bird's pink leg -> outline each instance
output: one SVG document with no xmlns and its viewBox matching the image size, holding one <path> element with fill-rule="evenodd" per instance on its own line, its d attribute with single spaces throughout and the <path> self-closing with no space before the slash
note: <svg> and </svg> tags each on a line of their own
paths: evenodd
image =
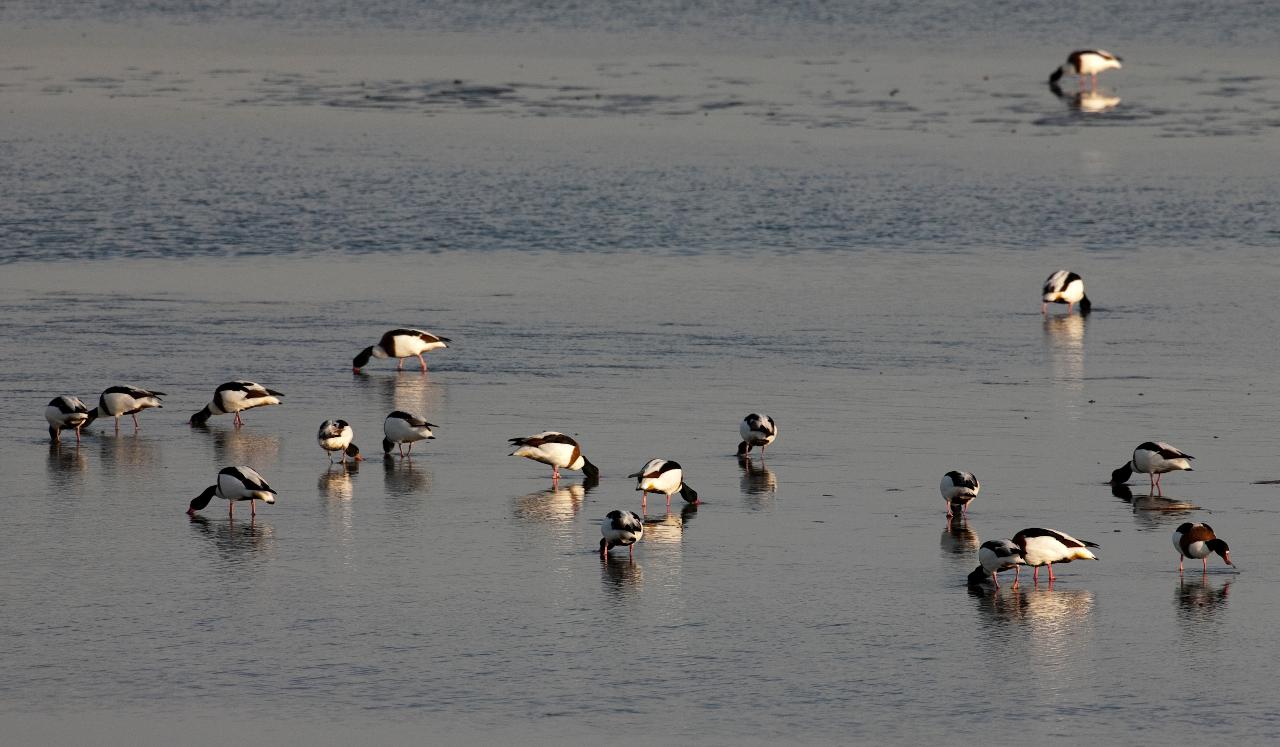
<svg viewBox="0 0 1280 747">
<path fill-rule="evenodd" d="M 647 491 L 642 491 L 642 514 L 646 510 L 647 504 Z"/>
<path fill-rule="evenodd" d="M 403 358 L 399 358 L 401 359 L 398 359 L 398 363 L 397 370 L 402 370 L 403 368 Z"/>
<path fill-rule="evenodd" d="M 993 583 L 997 589 L 1000 586 L 998 582 L 997 574 L 994 570 L 992 573 L 992 577 Z"/>
<path fill-rule="evenodd" d="M 666 497 L 666 505 L 668 509 L 670 508 L 671 494 L 667 494 Z"/>
<path fill-rule="evenodd" d="M 1207 574 L 1207 556 L 1203 558 L 1202 557 L 1203 567 L 1203 572 Z"/>
<path fill-rule="evenodd" d="M 139 428 L 139 424 L 136 417 L 136 413 L 135 413 L 131 415 L 131 416 L 133 420 L 133 423 L 135 427 L 135 431 L 136 433 Z"/>
<path fill-rule="evenodd" d="M 944 503 L 947 509 L 946 516 L 950 519 L 953 515 L 950 502 L 948 499 L 944 499 Z"/>
<path fill-rule="evenodd" d="M 1042 302 L 1042 315 L 1046 315 L 1047 313 L 1047 302 Z"/>
<path fill-rule="evenodd" d="M 1068 302 L 1068 315 L 1073 312 L 1074 303 L 1072 302 Z"/>
<path fill-rule="evenodd" d="M 242 426 L 243 422 L 239 412 L 234 413 L 234 426 Z"/>
<path fill-rule="evenodd" d="M 234 501 L 229 501 L 228 505 L 229 511 L 229 520 L 234 520 Z"/>
<path fill-rule="evenodd" d="M 629 552 L 629 559 L 633 559 L 633 554 L 634 544 L 628 546 Z"/>
<path fill-rule="evenodd" d="M 1179 567 L 1180 575 L 1183 571 L 1183 565 L 1184 559 L 1182 555 L 1180 554 Z"/>
<path fill-rule="evenodd" d="M 77 445 L 79 445 L 81 440 L 80 435 L 80 426 L 76 426 L 76 439 Z"/>
<path fill-rule="evenodd" d="M 1049 577 L 1050 581 L 1056 580 L 1052 568 L 1052 563 L 1048 563 L 1048 569 Z"/>
<path fill-rule="evenodd" d="M 1033 582 L 1038 583 L 1038 570 L 1039 566 L 1035 566 L 1033 570 Z"/>
<path fill-rule="evenodd" d="M 115 419 L 115 435 L 119 436 L 119 418 L 118 415 Z"/>
<path fill-rule="evenodd" d="M 251 511 L 251 517 L 256 517 L 256 501 L 250 499 Z"/>
<path fill-rule="evenodd" d="M 423 357 L 420 352 L 417 356 L 420 362 L 422 372 L 427 372 L 427 366 Z"/>
</svg>

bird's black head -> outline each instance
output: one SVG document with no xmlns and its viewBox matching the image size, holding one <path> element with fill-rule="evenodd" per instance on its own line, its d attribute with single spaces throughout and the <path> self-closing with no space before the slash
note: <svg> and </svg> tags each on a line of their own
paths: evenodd
<svg viewBox="0 0 1280 747">
<path fill-rule="evenodd" d="M 597 466 L 592 463 L 584 457 L 583 462 L 582 471 L 587 480 L 598 481 L 600 476 L 600 472 Z"/>
<path fill-rule="evenodd" d="M 698 493 L 693 488 L 686 484 L 682 484 L 679 492 L 682 498 L 689 504 L 696 504 L 700 503 Z"/>
<path fill-rule="evenodd" d="M 1127 482 L 1131 476 L 1133 471 L 1131 461 L 1113 471 L 1110 482 L 1113 485 L 1118 485 Z"/>
<path fill-rule="evenodd" d="M 215 495 L 216 491 L 216 485 L 207 487 L 198 497 L 192 499 L 189 505 L 187 512 L 188 516 L 193 516 L 195 512 L 204 509 Z"/>
<path fill-rule="evenodd" d="M 353 358 L 353 372 L 359 373 L 361 368 L 368 364 L 373 352 L 373 347 L 371 346 L 364 349 Z"/>
<path fill-rule="evenodd" d="M 389 455 L 391 451 L 395 446 L 395 443 L 390 440 L 391 439 L 384 438 L 382 442 L 383 451 L 385 455 Z"/>
<path fill-rule="evenodd" d="M 346 447 L 345 452 L 346 456 L 353 458 L 357 462 L 365 460 L 361 454 L 359 448 L 354 444 L 350 444 Z"/>
<path fill-rule="evenodd" d="M 190 419 L 189 424 L 193 426 L 200 426 L 205 425 L 208 420 L 213 414 L 207 404 L 202 410 L 194 414 Z"/>
<path fill-rule="evenodd" d="M 1230 559 L 1230 552 L 1228 544 L 1220 538 L 1216 538 L 1206 543 L 1207 547 L 1212 551 L 1220 555 L 1227 564 L 1235 567 L 1233 562 Z"/>
<path fill-rule="evenodd" d="M 988 574 L 982 566 L 977 566 L 967 577 L 967 585 L 971 587 L 975 587 L 983 585 L 989 578 Z"/>
<path fill-rule="evenodd" d="M 1091 311 L 1092 304 L 1087 295 L 1083 295 L 1079 303 L 1079 307 L 1081 315 L 1088 315 Z"/>
<path fill-rule="evenodd" d="M 1049 83 L 1052 85 L 1057 83 L 1063 76 L 1063 68 L 1059 67 L 1053 72 L 1049 78 Z"/>
</svg>

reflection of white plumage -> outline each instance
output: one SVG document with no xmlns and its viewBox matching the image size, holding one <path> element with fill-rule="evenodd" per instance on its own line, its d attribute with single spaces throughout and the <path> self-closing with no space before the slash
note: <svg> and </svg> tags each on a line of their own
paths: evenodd
<svg viewBox="0 0 1280 747">
<path fill-rule="evenodd" d="M 1096 543 L 1080 540 L 1062 532 L 1043 528 L 1028 528 L 1018 532 L 1011 541 L 1021 549 L 1025 564 L 1034 567 L 1033 579 L 1038 580 L 1038 567 L 1047 566 L 1051 582 L 1054 578 L 1052 563 L 1066 563 L 1076 560 L 1098 560 L 1087 547 L 1100 547 Z"/>
<path fill-rule="evenodd" d="M 634 512 L 619 510 L 613 510 L 601 521 L 600 528 L 602 536 L 599 547 L 602 556 L 606 555 L 611 548 L 618 546 L 627 546 L 630 556 L 633 552 L 634 544 L 644 536 L 644 525 L 640 516 Z"/>
<path fill-rule="evenodd" d="M 89 420 L 89 412 L 87 407 L 79 398 L 72 396 L 59 396 L 50 401 L 46 408 L 45 417 L 49 424 L 49 434 L 53 442 L 60 442 L 60 431 L 65 428 L 75 428 L 76 442 L 80 443 L 80 429 Z"/>
<path fill-rule="evenodd" d="M 425 418 L 403 411 L 397 410 L 388 414 L 384 421 L 384 439 L 382 443 L 384 453 L 389 455 L 393 446 L 398 447 L 400 456 L 407 455 L 403 445 L 408 444 L 410 454 L 413 443 L 421 440 L 434 439 L 432 427 L 440 427 L 427 422 Z"/>
<path fill-rule="evenodd" d="M 229 501 L 229 516 L 233 517 L 235 501 L 250 501 L 251 515 L 256 515 L 256 505 L 254 501 L 261 500 L 269 505 L 275 502 L 276 491 L 269 486 L 257 471 L 247 466 L 226 467 L 219 472 L 216 484 L 208 487 L 198 496 L 191 501 L 187 512 L 189 516 L 206 507 L 214 496 Z"/>
<path fill-rule="evenodd" d="M 776 423 L 770 416 L 755 413 L 751 413 L 741 421 L 739 431 L 742 439 L 737 450 L 738 455 L 748 454 L 753 447 L 759 447 L 761 455 L 764 455 L 765 448 L 777 438 L 778 430 Z"/>
<path fill-rule="evenodd" d="M 560 478 L 559 468 L 581 470 L 589 480 L 599 479 L 599 469 L 584 456 L 580 445 L 574 438 L 559 432 L 547 431 L 527 437 L 517 437 L 508 439 L 511 445 L 517 448 L 508 455 L 522 457 L 545 464 L 553 467 L 553 482 Z"/>
</svg>

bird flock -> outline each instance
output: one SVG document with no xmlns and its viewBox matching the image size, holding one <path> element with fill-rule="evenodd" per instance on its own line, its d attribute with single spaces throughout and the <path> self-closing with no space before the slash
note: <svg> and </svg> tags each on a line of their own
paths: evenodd
<svg viewBox="0 0 1280 747">
<path fill-rule="evenodd" d="M 967 577 L 971 587 L 990 583 L 999 588 L 999 572 L 1013 570 L 1018 584 L 1022 565 L 1033 568 L 1033 581 L 1038 583 L 1040 567 L 1045 567 L 1051 583 L 1055 578 L 1052 565 L 1097 558 L 1090 549 L 1100 545 L 1054 529 L 1030 526 L 1010 538 L 986 541 L 977 550 L 978 565 Z M 629 558 L 643 537 L 648 494 L 664 495 L 668 510 L 674 494 L 693 507 L 701 502 L 697 491 L 688 483 L 684 468 L 673 459 L 653 458 L 627 477 L 635 480 L 635 490 L 641 492 L 641 514 L 621 509 L 609 511 L 601 521 L 599 551 L 603 558 L 616 547 L 627 547 Z M 92 411 L 77 397 L 64 395 L 53 398 L 45 409 L 52 443 L 60 443 L 62 430 L 73 429 L 79 445 L 82 429 L 102 417 L 111 416 L 118 435 L 121 416 L 132 416 L 135 432 L 139 429 L 138 413 L 161 406 L 165 393 L 122 384 L 104 389 Z M 581 471 L 590 485 L 599 480 L 600 472 L 574 437 L 553 430 L 509 439 L 510 454 L 551 466 L 553 486 L 561 479 L 561 470 Z M 190 501 L 187 513 L 193 517 L 216 497 L 228 501 L 228 517 L 233 517 L 236 502 L 249 501 L 251 518 L 256 516 L 256 502 L 274 504 L 277 493 L 253 467 L 242 465 L 221 468 L 215 482 Z M 189 418 L 190 425 L 201 426 L 214 416 L 231 414 L 236 428 L 244 424 L 240 413 L 258 407 L 281 404 L 284 394 L 252 381 L 237 380 L 218 385 L 209 403 Z M 1122 487 L 1134 472 L 1148 474 L 1152 495 L 1163 495 L 1161 479 L 1166 472 L 1192 470 L 1190 455 L 1165 442 L 1148 441 L 1135 448 L 1129 461 L 1112 472 L 1110 484 Z M 362 349 L 353 360 L 353 371 L 358 373 L 373 358 L 397 358 L 400 371 L 406 358 L 416 357 L 424 374 L 427 370 L 424 352 L 445 348 L 450 339 L 417 329 L 399 328 L 384 333 L 376 344 Z M 395 450 L 400 457 L 409 457 L 415 442 L 433 439 L 436 426 L 417 414 L 396 410 L 384 418 L 382 447 L 385 459 Z M 1205 523 L 1185 523 L 1172 535 L 1182 573 L 1184 559 L 1200 559 L 1207 573 L 1208 556 L 1216 553 L 1233 568 L 1228 545 Z M 1047 278 L 1042 289 L 1042 315 L 1051 304 L 1063 304 L 1085 316 L 1093 309 L 1080 274 L 1060 269 Z M 939 485 L 947 517 L 963 521 L 982 488 L 976 475 L 954 469 L 944 474 Z M 352 426 L 345 419 L 326 419 L 319 427 L 316 440 L 330 462 L 363 461 Z M 776 421 L 766 414 L 750 413 L 740 421 L 737 455 L 746 460 L 754 448 L 762 456 L 780 435 Z"/>
</svg>

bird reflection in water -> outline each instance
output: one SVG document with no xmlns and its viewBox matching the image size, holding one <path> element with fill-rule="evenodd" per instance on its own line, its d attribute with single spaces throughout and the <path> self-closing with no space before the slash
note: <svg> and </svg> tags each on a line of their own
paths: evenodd
<svg viewBox="0 0 1280 747">
<path fill-rule="evenodd" d="M 1042 324 L 1046 341 L 1048 342 L 1054 381 L 1068 383 L 1071 389 L 1082 389 L 1084 381 L 1084 340 L 1087 316 L 1080 314 L 1069 314 L 1065 315 L 1051 315 L 1044 318 Z"/>
<path fill-rule="evenodd" d="M 384 485 L 388 495 L 400 497 L 430 493 L 432 486 L 433 476 L 431 470 L 417 464 L 411 459 L 397 459 L 385 454 L 383 461 L 384 471 Z"/>
<path fill-rule="evenodd" d="M 73 491 L 82 484 L 82 478 L 87 465 L 84 457 L 77 445 L 72 445 L 65 447 L 53 441 L 49 446 L 46 464 L 46 469 L 50 485 L 54 494 L 67 494 Z"/>
<path fill-rule="evenodd" d="M 941 535 L 940 544 L 943 557 L 947 557 L 955 555 L 970 556 L 975 554 L 979 545 L 979 536 L 969 525 L 962 513 L 957 513 L 948 520 L 946 526 Z"/>
<path fill-rule="evenodd" d="M 741 490 L 745 496 L 764 496 L 771 495 L 776 492 L 778 485 L 775 473 L 767 466 L 762 456 L 758 461 L 746 455 L 738 457 L 739 465 L 743 471 L 740 480 Z M 759 508 L 765 505 L 763 501 L 757 500 L 752 502 L 754 507 Z"/>
<path fill-rule="evenodd" d="M 149 473 L 156 465 L 164 463 L 157 441 L 143 437 L 137 433 L 117 436 L 105 433 L 100 436 L 99 445 L 100 461 L 104 470 L 110 474 L 120 473 L 134 475 Z"/>
<path fill-rule="evenodd" d="M 678 514 L 669 511 L 662 517 L 644 516 L 644 537 L 641 544 L 677 544 L 682 541 L 685 528 L 698 511 L 698 506 L 694 504 L 686 504 Z"/>
<path fill-rule="evenodd" d="M 619 601 L 633 597 L 634 593 L 639 590 L 643 583 L 643 568 L 633 559 L 624 555 L 606 555 L 601 557 L 602 581 L 606 595 L 610 597 L 612 601 Z M 646 530 L 646 540 L 648 535 Z"/>
<path fill-rule="evenodd" d="M 228 465 L 248 464 L 263 468 L 268 468 L 277 462 L 280 446 L 279 436 L 248 431 L 242 428 L 202 425 L 191 425 L 192 430 L 210 435 L 213 441 L 214 463 Z"/>
<path fill-rule="evenodd" d="M 387 412 L 398 410 L 425 415 L 427 413 L 438 411 L 443 394 L 443 387 L 432 382 L 428 372 L 407 369 L 398 371 L 378 372 L 372 374 L 363 372 L 353 373 L 353 378 L 357 384 L 375 390 L 379 395 L 383 403 L 383 409 Z"/>
<path fill-rule="evenodd" d="M 1121 102 L 1121 98 L 1104 89 L 1090 90 L 1084 90 L 1068 93 L 1056 84 L 1050 84 L 1050 90 L 1058 98 L 1066 103 L 1070 109 L 1084 113 L 1100 113 L 1116 108 Z"/>
<path fill-rule="evenodd" d="M 223 565 L 233 568 L 254 560 L 258 555 L 271 549 L 273 542 L 273 530 L 270 524 L 263 522 L 236 520 L 237 519 L 219 520 L 197 514 L 190 517 L 190 524 L 199 534 L 211 542 Z"/>
<path fill-rule="evenodd" d="M 551 488 L 523 495 L 516 499 L 515 514 L 519 519 L 539 523 L 568 524 L 572 522 L 580 510 L 587 494 L 598 485 L 599 479 L 587 478 L 580 484 L 557 484 Z"/>
<path fill-rule="evenodd" d="M 1077 665 L 1076 654 L 1081 646 L 1081 636 L 1091 633 L 1094 592 L 1081 589 L 1055 589 L 1053 583 L 1042 583 L 1038 588 L 1026 583 L 1015 586 L 1006 585 L 997 590 L 989 585 L 972 588 L 970 593 L 978 599 L 979 611 L 989 624 L 1026 629 L 1016 635 L 1019 640 L 1025 641 L 1035 664 L 1055 674 L 1067 673 Z"/>
<path fill-rule="evenodd" d="M 354 485 L 353 474 L 358 472 L 358 463 L 353 462 L 348 464 L 333 464 L 319 476 L 317 485 L 320 495 L 330 501 L 350 501 L 354 495 Z"/>
<path fill-rule="evenodd" d="M 1187 622 L 1205 622 L 1211 620 L 1221 612 L 1225 610 L 1230 587 L 1234 579 L 1228 578 L 1222 581 L 1220 585 L 1215 585 L 1206 572 L 1201 574 L 1187 574 L 1179 579 L 1175 592 L 1175 597 L 1179 620 Z"/>
<path fill-rule="evenodd" d="M 1144 528 L 1158 528 L 1170 522 L 1183 520 L 1186 514 L 1201 507 L 1188 500 L 1147 494 L 1135 495 L 1129 486 L 1124 484 L 1114 484 L 1110 486 L 1112 495 L 1122 501 L 1132 505 L 1135 521 Z"/>
</svg>

